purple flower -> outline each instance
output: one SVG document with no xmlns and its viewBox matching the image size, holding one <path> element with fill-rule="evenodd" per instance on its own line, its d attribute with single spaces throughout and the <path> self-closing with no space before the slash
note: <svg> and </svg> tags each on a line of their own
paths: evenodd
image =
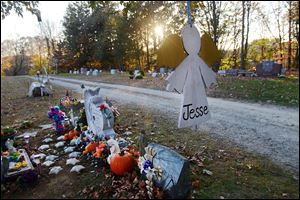
<svg viewBox="0 0 300 200">
<path fill-rule="evenodd" d="M 148 170 L 150 167 L 150 169 L 153 168 L 152 162 L 150 160 L 146 160 L 143 166 L 144 171 L 145 170 Z"/>
</svg>

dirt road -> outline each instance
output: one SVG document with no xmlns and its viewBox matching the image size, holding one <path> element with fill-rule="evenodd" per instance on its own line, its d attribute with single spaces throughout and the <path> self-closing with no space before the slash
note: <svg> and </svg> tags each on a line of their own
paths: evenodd
<svg viewBox="0 0 300 200">
<path fill-rule="evenodd" d="M 200 131 L 206 131 L 215 136 L 228 139 L 238 145 L 242 146 L 248 150 L 268 157 L 277 163 L 294 171 L 299 172 L 299 108 L 288 108 L 276 106 L 256 104 L 241 102 L 231 101 L 213 98 L 208 98 L 208 101 L 212 116 L 211 120 L 200 127 Z M 81 84 L 84 84 L 86 88 L 93 87 L 101 87 L 101 93 L 111 99 L 124 104 L 137 104 L 142 107 L 152 108 L 154 111 L 158 111 L 165 115 L 167 115 L 173 120 L 177 121 L 181 99 L 182 95 L 163 91 L 119 85 L 99 83 L 74 79 L 60 78 L 51 78 L 51 83 L 82 93 Z"/>
</svg>

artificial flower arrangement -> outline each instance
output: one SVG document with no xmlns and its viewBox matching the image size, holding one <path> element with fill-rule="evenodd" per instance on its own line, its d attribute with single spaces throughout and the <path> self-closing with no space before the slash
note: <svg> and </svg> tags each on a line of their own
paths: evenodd
<svg viewBox="0 0 300 200">
<path fill-rule="evenodd" d="M 100 111 L 102 111 L 105 115 L 107 118 L 108 120 L 110 117 L 112 116 L 110 116 L 106 113 L 108 108 L 109 109 L 111 110 L 113 114 L 115 119 L 120 115 L 119 111 L 118 111 L 117 107 L 115 107 L 113 106 L 111 101 L 106 97 L 105 103 L 100 104 L 99 107 Z"/>
<path fill-rule="evenodd" d="M 139 157 L 138 161 L 138 165 L 140 170 L 141 175 L 145 177 L 146 179 L 145 184 L 146 182 L 147 193 L 149 198 L 153 198 L 154 194 L 153 193 L 153 183 L 155 179 L 159 181 L 161 180 L 163 173 L 163 172 L 160 166 L 154 166 L 153 161 L 154 156 L 155 158 L 156 153 L 154 149 L 150 147 L 145 147 L 145 155 Z"/>
<path fill-rule="evenodd" d="M 48 112 L 47 115 L 48 113 L 48 118 L 52 119 L 53 120 L 54 120 L 56 127 L 57 134 L 58 133 L 62 133 L 64 132 L 64 128 L 62 122 L 63 121 L 65 116 L 64 115 L 62 111 L 61 111 L 59 106 L 53 106 L 55 107 L 50 107 Z"/>
</svg>

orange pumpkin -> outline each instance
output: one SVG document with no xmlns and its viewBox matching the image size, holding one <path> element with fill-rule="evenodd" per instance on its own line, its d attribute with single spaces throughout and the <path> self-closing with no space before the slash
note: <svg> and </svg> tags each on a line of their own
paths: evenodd
<svg viewBox="0 0 300 200">
<path fill-rule="evenodd" d="M 124 152 L 119 153 L 121 154 L 116 154 L 111 157 L 110 162 L 110 168 L 113 173 L 119 176 L 124 176 L 126 172 L 132 172 L 132 171 L 134 167 L 134 160 L 132 156 L 128 153 L 124 154 Z"/>
<path fill-rule="evenodd" d="M 64 135 L 64 140 L 71 140 L 75 138 L 75 137 L 80 135 L 80 132 L 79 132 L 75 130 L 70 130 L 72 131 L 68 131 L 70 132 Z"/>
<path fill-rule="evenodd" d="M 96 151 L 96 146 L 97 148 L 98 143 L 94 142 L 89 143 L 85 148 L 85 151 L 83 151 L 83 155 L 85 155 L 89 153 L 92 153 Z"/>
</svg>

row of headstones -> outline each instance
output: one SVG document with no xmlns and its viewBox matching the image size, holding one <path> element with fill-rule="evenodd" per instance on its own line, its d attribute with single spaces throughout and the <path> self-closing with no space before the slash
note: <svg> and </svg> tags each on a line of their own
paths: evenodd
<svg viewBox="0 0 300 200">
<path fill-rule="evenodd" d="M 103 71 L 101 70 L 96 69 L 92 70 L 93 69 L 88 70 L 87 68 L 81 68 L 79 72 L 79 70 L 73 70 L 75 71 L 70 70 L 69 73 L 70 74 L 83 74 L 89 76 L 96 76 L 101 75 L 99 74 Z"/>
<path fill-rule="evenodd" d="M 81 68 L 79 72 L 79 70 L 71 70 L 70 69 L 69 74 L 83 74 L 89 76 L 98 76 L 103 71 L 101 70 L 96 69 L 92 70 L 93 69 L 88 70 L 87 68 Z M 160 68 L 160 73 L 154 72 L 150 75 L 153 77 L 158 77 L 160 75 L 165 76 L 163 75 L 168 75 L 173 71 L 171 70 L 167 70 L 164 68 Z M 111 69 L 111 74 L 116 74 L 117 72 L 117 70 L 115 69 Z M 135 70 L 134 75 L 136 75 L 140 74 L 140 70 Z"/>
<path fill-rule="evenodd" d="M 173 71 L 172 69 L 160 68 L 159 74 L 158 72 L 152 72 L 151 75 L 153 77 L 158 77 L 160 74 L 162 77 L 170 75 Z"/>
</svg>

